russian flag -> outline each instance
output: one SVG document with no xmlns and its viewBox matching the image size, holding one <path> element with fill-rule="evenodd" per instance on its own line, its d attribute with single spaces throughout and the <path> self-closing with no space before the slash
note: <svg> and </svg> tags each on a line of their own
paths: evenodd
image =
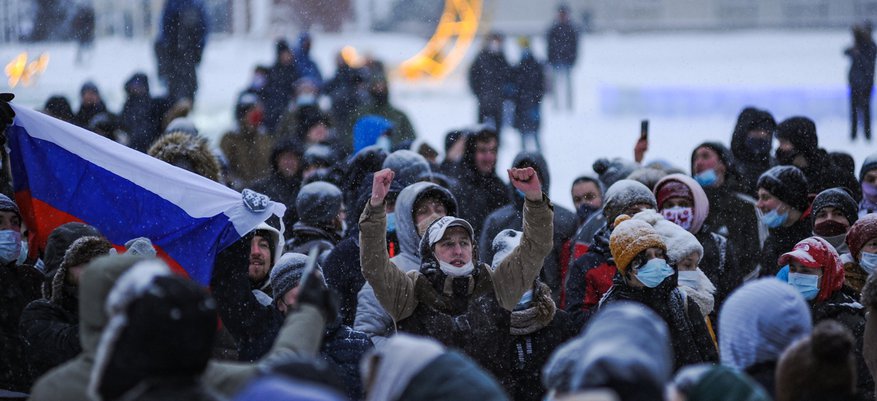
<svg viewBox="0 0 877 401">
<path fill-rule="evenodd" d="M 31 246 L 43 250 L 48 236 L 59 225 L 75 221 L 87 223 L 98 229 L 118 248 L 131 239 L 142 236 L 150 239 L 161 257 L 175 270 L 205 285 L 209 282 L 215 255 L 248 233 L 272 215 L 283 216 L 286 206 L 276 202 L 269 202 L 260 209 L 246 206 L 241 194 L 216 182 L 169 164 L 83 129 L 29 109 L 13 105 L 16 115 L 13 125 L 6 130 L 15 198 L 28 229 L 33 232 Z"/>
</svg>

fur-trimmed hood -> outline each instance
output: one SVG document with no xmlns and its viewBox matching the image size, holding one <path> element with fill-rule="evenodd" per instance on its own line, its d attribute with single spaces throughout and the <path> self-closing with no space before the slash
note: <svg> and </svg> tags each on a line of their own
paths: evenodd
<svg viewBox="0 0 877 401">
<path fill-rule="evenodd" d="M 189 134 L 184 132 L 169 132 L 158 139 L 148 150 L 149 155 L 173 165 L 191 171 L 214 181 L 219 181 L 220 165 L 216 158 L 209 148 L 206 138 Z"/>
</svg>

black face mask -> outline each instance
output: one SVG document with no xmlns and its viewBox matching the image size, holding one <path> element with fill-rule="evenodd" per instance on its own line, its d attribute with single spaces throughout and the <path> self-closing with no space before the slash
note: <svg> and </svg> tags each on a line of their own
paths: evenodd
<svg viewBox="0 0 877 401">
<path fill-rule="evenodd" d="M 596 211 L 599 209 L 592 206 L 584 202 L 576 211 L 577 218 L 580 224 L 582 223 Z"/>
<path fill-rule="evenodd" d="M 765 139 L 759 138 L 747 137 L 745 143 L 746 148 L 753 154 L 761 156 L 765 156 L 769 154 L 772 144 L 770 139 Z"/>
<path fill-rule="evenodd" d="M 826 220 L 814 226 L 813 232 L 817 235 L 824 237 L 831 237 L 840 235 L 846 233 L 849 227 L 848 226 L 833 220 Z"/>
<path fill-rule="evenodd" d="M 388 104 L 388 92 L 386 91 L 371 91 L 370 94 L 374 101 L 376 105 L 384 105 Z"/>
<path fill-rule="evenodd" d="M 776 149 L 775 155 L 777 160 L 780 165 L 792 165 L 795 158 L 798 154 L 797 150 L 792 150 Z"/>
</svg>

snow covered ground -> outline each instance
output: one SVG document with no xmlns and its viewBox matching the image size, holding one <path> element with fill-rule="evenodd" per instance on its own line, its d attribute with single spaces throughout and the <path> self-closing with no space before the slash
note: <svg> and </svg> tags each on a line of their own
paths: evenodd
<svg viewBox="0 0 877 401">
<path fill-rule="evenodd" d="M 640 118 L 650 118 L 650 149 L 646 160 L 661 158 L 687 169 L 692 148 L 707 139 L 728 143 L 738 111 L 748 104 L 771 110 L 778 120 L 799 114 L 809 116 L 816 121 L 822 147 L 852 153 L 858 164 L 876 148 L 860 139 L 854 144 L 848 138 L 848 106 L 846 80 L 848 61 L 841 52 L 852 41 L 847 30 L 828 31 L 777 31 L 605 34 L 583 37 L 582 58 L 574 72 L 577 101 L 573 112 L 555 110 L 549 97 L 543 107 L 543 144 L 551 170 L 553 186 L 551 195 L 559 204 L 570 205 L 568 186 L 578 174 L 590 171 L 592 162 L 599 157 L 632 157 L 632 147 L 638 136 Z M 47 51 L 51 58 L 47 71 L 31 86 L 14 88 L 17 103 L 39 108 L 50 94 L 66 94 L 76 106 L 79 88 L 86 79 L 95 81 L 112 111 L 119 111 L 124 100 L 123 82 L 136 71 L 147 72 L 155 89 L 155 65 L 150 41 L 112 38 L 98 40 L 92 59 L 84 66 L 74 66 L 75 44 L 64 43 L 0 45 L 0 62 L 5 63 L 23 50 L 33 57 Z M 273 40 L 215 37 L 208 44 L 200 70 L 200 89 L 196 99 L 195 120 L 202 132 L 214 141 L 232 124 L 233 102 L 256 64 L 271 64 L 274 57 Z M 471 124 L 475 119 L 475 99 L 470 95 L 466 81 L 468 61 L 445 81 L 410 82 L 395 78 L 391 83 L 391 101 L 410 116 L 418 134 L 440 150 L 447 130 Z M 326 77 L 332 74 L 334 54 L 344 45 L 352 45 L 362 53 L 372 53 L 393 67 L 417 52 L 426 39 L 407 35 L 350 33 L 337 35 L 315 34 L 313 52 Z M 521 146 L 518 134 L 509 127 L 503 133 L 499 167 L 506 168 Z M 545 56 L 543 39 L 533 40 L 537 56 Z M 506 52 L 514 62 L 518 58 L 511 39 Z"/>
</svg>

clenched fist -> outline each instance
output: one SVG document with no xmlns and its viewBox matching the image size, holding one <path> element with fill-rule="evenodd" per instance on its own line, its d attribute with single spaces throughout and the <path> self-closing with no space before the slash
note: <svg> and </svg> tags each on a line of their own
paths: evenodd
<svg viewBox="0 0 877 401">
<path fill-rule="evenodd" d="M 534 201 L 538 201 L 542 199 L 542 192 L 541 183 L 535 170 L 531 167 L 521 169 L 515 168 L 508 169 L 508 175 L 510 181 L 514 187 L 524 193 L 525 197 L 529 200 Z"/>
<path fill-rule="evenodd" d="M 370 200 L 370 206 L 377 206 L 383 204 L 385 198 L 390 190 L 390 186 L 394 177 L 394 172 L 390 169 L 386 168 L 374 173 L 372 193 Z"/>
</svg>

